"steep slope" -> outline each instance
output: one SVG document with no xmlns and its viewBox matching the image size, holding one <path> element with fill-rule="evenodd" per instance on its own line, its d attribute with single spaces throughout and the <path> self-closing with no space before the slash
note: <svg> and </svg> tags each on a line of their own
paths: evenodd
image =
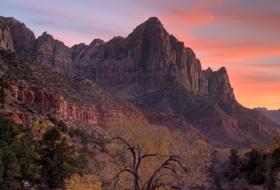
<svg viewBox="0 0 280 190">
<path fill-rule="evenodd" d="M 35 40 L 32 32 L 16 19 L 1 17 L 1 31 L 4 35 L 1 39 L 4 43 L 0 46 L 7 50 L 14 51 L 30 58 L 45 66 L 51 67 L 58 72 L 63 74 L 73 81 L 74 76 L 84 77 L 93 81 L 88 81 L 91 85 L 96 83 L 111 93 L 110 100 L 116 98 L 115 102 L 129 102 L 135 105 L 144 112 L 149 122 L 168 126 L 174 128 L 196 129 L 212 143 L 216 145 L 237 146 L 268 142 L 273 135 L 279 130 L 279 126 L 266 118 L 261 113 L 242 107 L 235 98 L 226 69 L 222 68 L 217 71 L 208 70 L 202 70 L 201 63 L 196 57 L 193 51 L 167 32 L 159 20 L 153 17 L 137 27 L 132 33 L 125 38 L 121 37 L 116 37 L 107 42 L 97 39 L 93 40 L 89 45 L 79 44 L 69 48 L 45 32 Z M 92 92 L 89 84 L 71 83 L 64 93 L 65 97 L 70 92 L 72 98 L 87 103 L 89 98 L 97 96 L 86 91 Z M 54 86 L 57 79 L 50 75 L 49 79 L 43 86 L 47 88 Z M 25 38 L 12 31 L 20 31 L 23 30 Z M 87 117 L 91 118 L 99 114 L 94 114 Z M 84 94 L 80 97 L 81 87 Z M 114 110 L 110 106 L 107 110 Z M 34 74 L 40 72 L 39 68 Z M 65 82 L 57 82 L 61 85 Z M 83 117 L 79 122 L 83 122 Z M 85 109 L 84 113 L 89 112 Z"/>
<path fill-rule="evenodd" d="M 260 112 L 269 119 L 279 124 L 280 124 L 280 109 L 278 110 L 269 110 L 265 108 L 255 108 L 255 110 Z"/>
<path fill-rule="evenodd" d="M 5 89 L 1 95 L 3 99 L 3 104 L 0 109 L 0 115 L 6 117 L 13 119 L 18 123 L 32 123 L 32 121 L 42 118 L 47 118 L 52 117 L 79 125 L 80 124 L 103 127 L 112 122 L 124 120 L 129 120 L 137 122 L 145 122 L 145 118 L 139 110 L 132 105 L 113 97 L 92 81 L 86 79 L 75 77 L 66 77 L 41 64 L 24 58 L 13 53 L 9 53 L 2 50 L 0 52 L 0 67 L 1 89 Z"/>
</svg>

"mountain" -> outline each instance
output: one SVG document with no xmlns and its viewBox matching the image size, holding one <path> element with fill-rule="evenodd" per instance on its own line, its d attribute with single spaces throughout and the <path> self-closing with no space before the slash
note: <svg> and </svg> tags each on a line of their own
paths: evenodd
<svg viewBox="0 0 280 190">
<path fill-rule="evenodd" d="M 215 72 L 210 69 L 203 70 L 200 62 L 191 48 L 187 47 L 167 32 L 158 18 L 152 17 L 137 27 L 126 37 L 116 37 L 107 42 L 97 39 L 93 40 L 89 45 L 81 44 L 68 47 L 45 32 L 36 39 L 32 31 L 22 23 L 12 18 L 0 17 L 1 29 L 1 48 L 15 53 L 31 60 L 32 64 L 36 66 L 37 70 L 30 70 L 24 75 L 28 76 L 28 72 L 34 73 L 30 76 L 40 73 L 53 73 L 43 75 L 35 79 L 28 79 L 29 83 L 45 88 L 48 94 L 54 87 L 56 93 L 61 91 L 60 87 L 65 87 L 63 97 L 71 96 L 67 101 L 75 105 L 79 102 L 85 102 L 85 105 L 94 105 L 94 108 L 81 109 L 80 107 L 71 108 L 71 113 L 76 112 L 76 116 L 70 116 L 63 119 L 79 118 L 79 122 L 84 122 L 99 115 L 103 115 L 104 110 L 101 106 L 101 111 L 91 112 L 97 105 L 102 105 L 112 101 L 122 109 L 121 113 L 127 113 L 130 119 L 129 113 L 137 113 L 135 118 L 141 117 L 143 121 L 153 124 L 167 126 L 173 130 L 182 130 L 182 132 L 194 131 L 210 143 L 216 146 L 246 146 L 256 143 L 267 143 L 274 134 L 279 131 L 279 126 L 265 117 L 257 111 L 246 108 L 239 104 L 235 97 L 227 72 L 224 67 Z M 6 59 L 4 65 L 8 66 L 7 72 L 11 70 L 9 62 L 14 60 Z M 106 113 L 112 111 L 114 107 L 106 107 Z M 95 92 L 104 92 L 106 99 Z M 30 63 L 26 65 L 18 63 L 20 67 L 26 68 Z M 95 102 L 90 99 L 105 101 Z M 43 81 L 42 76 L 48 79 Z M 88 115 L 85 118 L 79 115 Z M 53 115 L 59 115 L 56 111 Z M 15 74 L 21 71 L 14 71 Z M 58 81 L 57 78 L 64 78 Z M 74 78 L 77 82 L 73 83 Z M 60 101 L 56 104 L 61 105 Z"/>
<path fill-rule="evenodd" d="M 254 109 L 260 112 L 264 115 L 269 119 L 275 122 L 276 123 L 280 124 L 280 109 L 278 110 L 269 110 L 265 108 L 256 108 Z"/>
</svg>

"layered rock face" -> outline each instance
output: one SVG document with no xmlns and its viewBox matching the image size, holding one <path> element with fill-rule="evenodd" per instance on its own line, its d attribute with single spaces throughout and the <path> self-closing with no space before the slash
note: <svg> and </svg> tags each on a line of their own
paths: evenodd
<svg viewBox="0 0 280 190">
<path fill-rule="evenodd" d="M 50 92 L 46 89 L 38 87 L 32 87 L 25 83 L 18 86 L 14 85 L 13 87 L 13 91 L 17 99 L 26 104 L 32 105 L 36 106 L 39 111 L 54 115 L 59 118 L 67 121 L 82 122 L 87 123 L 93 125 L 101 124 L 103 118 L 101 118 L 100 113 L 94 105 L 88 106 L 79 106 L 73 103 L 67 102 L 63 96 L 59 94 Z"/>
<path fill-rule="evenodd" d="M 89 84 L 77 83 L 71 84 L 56 78 L 50 78 L 47 83 L 44 83 L 45 87 L 56 86 L 59 92 L 61 84 L 66 85 L 63 97 L 70 94 L 71 98 L 65 101 L 60 97 L 54 97 L 57 113 L 66 119 L 72 119 L 82 122 L 95 123 L 101 115 L 112 115 L 108 118 L 128 116 L 129 111 L 138 117 L 146 115 L 148 122 L 167 126 L 173 129 L 183 128 L 185 132 L 190 131 L 197 131 L 204 137 L 217 146 L 240 146 L 268 142 L 275 132 L 279 132 L 279 126 L 259 113 L 246 108 L 239 104 L 235 98 L 226 69 L 222 68 L 217 71 L 212 71 L 211 69 L 203 70 L 193 51 L 167 32 L 157 18 L 153 17 L 135 28 L 133 32 L 125 38 L 121 37 L 116 37 L 107 42 L 97 39 L 93 40 L 89 45 L 79 44 L 69 48 L 59 41 L 54 39 L 51 35 L 44 33 L 39 38 L 35 39 L 34 34 L 21 23 L 9 18 L 1 18 L 0 23 L 2 36 L 0 36 L 1 47 L 12 52 L 15 48 L 17 53 L 30 57 L 43 65 L 50 67 L 67 77 L 72 76 L 83 77 L 92 80 Z M 84 104 L 98 105 L 102 102 L 108 102 L 118 106 L 109 106 L 93 107 L 70 105 L 71 101 L 78 102 L 84 102 Z M 100 88 L 92 84 L 93 81 L 111 93 L 117 100 L 103 94 L 99 95 Z M 130 106 L 123 106 L 117 101 L 123 101 Z M 43 72 L 41 68 L 33 72 L 34 74 Z M 46 74 L 44 78 L 53 76 L 55 74 Z M 137 111 L 139 108 L 144 114 Z M 137 110 L 131 103 L 138 107 Z M 78 94 L 83 94 L 82 98 Z"/>
<path fill-rule="evenodd" d="M 117 37 L 106 43 L 96 47 L 87 47 L 78 60 L 76 65 L 79 74 L 95 80 L 110 90 L 114 89 L 114 93 L 116 93 L 121 97 L 130 97 L 143 92 L 160 89 L 170 85 L 177 84 L 182 86 L 196 94 L 202 94 L 207 93 L 207 79 L 203 76 L 200 63 L 193 51 L 189 48 L 185 48 L 183 43 L 178 41 L 176 38 L 168 33 L 157 18 L 150 18 L 144 23 L 138 26 L 127 38 Z"/>
<path fill-rule="evenodd" d="M 31 123 L 35 120 L 54 118 L 68 122 L 72 126 L 86 125 L 104 127 L 112 123 L 128 121 L 144 121 L 146 117 L 135 107 L 113 97 L 109 93 L 105 91 L 92 81 L 76 77 L 65 76 L 45 66 L 16 55 L 11 53 L 0 51 L 0 89 L 3 88 L 1 83 L 5 82 L 4 99 L 4 104 L 0 103 L 0 116 L 12 119 L 18 123 Z M 0 95 L 2 99 L 3 94 Z"/>
<path fill-rule="evenodd" d="M 200 62 L 196 57 L 194 53 L 190 48 L 186 48 L 183 43 L 178 41 L 175 37 L 169 34 L 157 18 L 151 18 L 137 27 L 127 38 L 117 37 L 106 43 L 99 43 L 96 45 L 92 45 L 80 47 L 80 53 L 75 56 L 74 65 L 78 75 L 84 76 L 96 81 L 110 91 L 119 97 L 126 99 L 132 99 L 137 96 L 141 96 L 147 92 L 159 90 L 170 86 L 177 85 L 182 87 L 196 95 L 209 96 L 221 99 L 223 101 L 235 101 L 233 90 L 230 84 L 225 68 L 222 68 L 218 71 L 214 72 L 210 69 L 202 71 Z"/>
<path fill-rule="evenodd" d="M 12 35 L 11 35 L 9 26 L 5 23 L 5 21 L 1 16 L 0 18 L 0 48 L 10 51 L 14 51 L 14 47 L 12 39 Z"/>
<path fill-rule="evenodd" d="M 63 43 L 57 40 L 56 40 L 50 35 L 45 32 L 36 40 L 36 41 L 33 53 L 33 57 L 39 62 L 45 65 L 51 66 L 53 68 L 57 71 L 64 74 L 72 74 L 72 63 L 70 51 L 70 48 L 66 47 Z"/>
<path fill-rule="evenodd" d="M 32 55 L 36 39 L 34 34 L 30 29 L 26 27 L 24 23 L 22 23 L 11 17 L 5 18 L 2 17 L 6 24 L 8 26 L 10 30 L 10 34 L 12 37 L 12 42 L 16 52 L 23 55 L 27 56 L 31 56 Z"/>
<path fill-rule="evenodd" d="M 36 40 L 34 33 L 22 23 L 13 18 L 9 17 L 0 17 L 0 35 L 1 33 L 0 42 L 0 48 L 11 51 L 15 50 L 18 54 L 32 58 L 45 65 L 53 68 L 57 71 L 61 73 L 69 75 L 73 74 L 71 69 L 72 67 L 71 50 L 60 41 L 56 40 L 50 35 L 45 32 L 40 36 Z"/>
</svg>

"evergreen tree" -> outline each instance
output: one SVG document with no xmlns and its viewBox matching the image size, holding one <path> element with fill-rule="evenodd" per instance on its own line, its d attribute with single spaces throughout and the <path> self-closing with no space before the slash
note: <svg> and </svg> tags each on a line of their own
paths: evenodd
<svg viewBox="0 0 280 190">
<path fill-rule="evenodd" d="M 1 162 L 0 167 L 1 165 L 1 176 L 0 189 L 7 190 L 17 190 L 21 189 L 20 176 L 21 178 L 20 172 L 20 168 L 15 154 L 8 148 L 3 148 L 2 147 L 0 156 Z"/>
<path fill-rule="evenodd" d="M 238 151 L 235 149 L 231 149 L 230 154 L 228 167 L 228 171 L 226 172 L 226 176 L 230 182 L 231 181 L 232 181 L 240 175 L 240 157 Z"/>
<path fill-rule="evenodd" d="M 264 184 L 265 180 L 265 163 L 263 157 L 263 156 L 260 152 L 256 150 L 252 150 L 246 155 L 247 157 L 247 161 L 244 168 L 246 172 L 246 175 L 248 183 L 254 185 L 260 185 Z"/>
<path fill-rule="evenodd" d="M 8 186 L 11 181 L 22 187 L 24 186 L 24 183 L 31 185 L 38 183 L 40 177 L 39 174 L 38 156 L 36 150 L 36 146 L 32 145 L 32 141 L 31 137 L 26 134 L 28 134 L 27 130 L 23 126 L 19 126 L 9 121 L 5 120 L 0 120 L 0 149 L 1 153 L 0 164 L 0 183 L 7 184 L 4 186 Z"/>
<path fill-rule="evenodd" d="M 4 78 L 0 78 L 0 104 L 4 104 L 5 102 L 5 89 L 6 89 L 10 88 L 8 86 L 4 81 Z"/>
<path fill-rule="evenodd" d="M 211 189 L 214 190 L 222 190 L 222 187 L 221 174 L 219 170 L 219 166 L 221 165 L 220 161 L 217 158 L 217 151 L 214 151 L 212 154 L 211 164 L 208 171 L 208 176 L 210 184 Z"/>
<path fill-rule="evenodd" d="M 58 129 L 52 128 L 44 134 L 41 144 L 40 154 L 41 158 L 41 163 L 42 167 L 41 174 L 45 184 L 47 186 L 50 188 L 54 188 L 61 187 L 65 178 L 70 177 L 75 171 L 75 156 L 74 147 L 68 144 L 66 137 L 63 137 Z"/>
</svg>

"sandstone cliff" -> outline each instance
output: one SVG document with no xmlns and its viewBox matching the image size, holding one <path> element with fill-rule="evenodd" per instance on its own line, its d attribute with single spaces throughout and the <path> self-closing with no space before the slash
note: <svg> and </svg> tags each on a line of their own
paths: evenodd
<svg viewBox="0 0 280 190">
<path fill-rule="evenodd" d="M 14 51 L 14 47 L 12 39 L 12 37 L 9 26 L 8 26 L 5 21 L 1 16 L 0 19 L 0 48 L 10 51 Z"/>
<path fill-rule="evenodd" d="M 6 84 L 4 96 L 5 102 L 0 108 L 0 115 L 6 117 L 15 119 L 17 123 L 30 123 L 35 120 L 42 118 L 56 118 L 71 123 L 72 126 L 83 124 L 101 127 L 106 127 L 110 123 L 125 121 L 145 121 L 145 117 L 138 109 L 127 103 L 113 97 L 92 81 L 75 77 L 66 77 L 51 69 L 42 65 L 11 53 L 0 51 L 0 79 Z M 1 84 L 0 89 L 3 88 Z"/>
<path fill-rule="evenodd" d="M 32 54 L 36 39 L 34 34 L 30 29 L 26 27 L 24 23 L 22 23 L 11 17 L 5 18 L 2 17 L 2 20 L 4 20 L 10 31 L 10 35 L 12 36 L 12 42 L 16 52 L 23 55 L 27 56 L 31 56 Z"/>
</svg>

